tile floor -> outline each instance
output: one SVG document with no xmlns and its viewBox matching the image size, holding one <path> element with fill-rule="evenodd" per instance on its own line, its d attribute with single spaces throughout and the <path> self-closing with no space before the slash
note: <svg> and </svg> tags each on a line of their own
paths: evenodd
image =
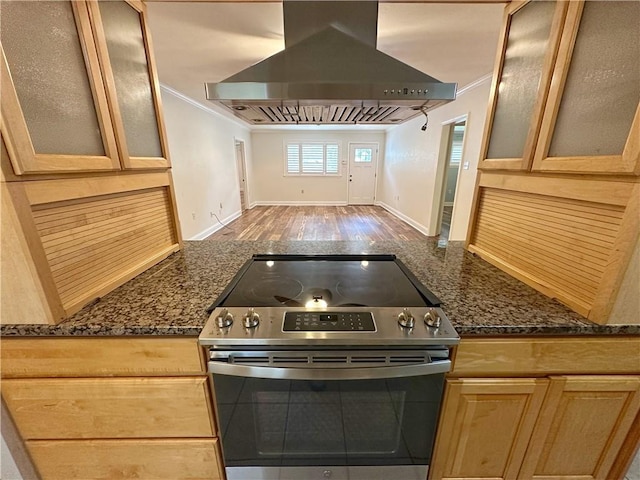
<svg viewBox="0 0 640 480">
<path fill-rule="evenodd" d="M 625 480 L 640 480 L 640 451 L 638 451 L 634 460 L 626 476 L 625 475 Z"/>
</svg>

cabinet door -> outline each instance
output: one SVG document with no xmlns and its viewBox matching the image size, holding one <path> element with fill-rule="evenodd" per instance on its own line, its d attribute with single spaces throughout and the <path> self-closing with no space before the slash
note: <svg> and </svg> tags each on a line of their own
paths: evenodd
<svg viewBox="0 0 640 480">
<path fill-rule="evenodd" d="M 640 2 L 612 1 L 605 2 L 580 0 L 570 3 L 565 27 L 556 63 L 532 170 L 577 173 L 640 174 L 640 41 Z"/>
<path fill-rule="evenodd" d="M 599 376 L 595 377 L 552 377 L 548 395 L 544 405 L 519 477 L 539 480 L 579 480 L 596 479 L 607 480 L 614 461 L 640 408 L 640 376 Z"/>
<path fill-rule="evenodd" d="M 516 479 L 547 388 L 548 380 L 542 379 L 463 379 L 448 381 L 430 476 L 431 480 L 452 479 Z"/>
<path fill-rule="evenodd" d="M 144 6 L 141 2 L 115 0 L 99 2 L 92 1 L 88 4 L 103 72 L 114 123 L 118 147 L 124 167 L 128 169 L 141 168 L 166 168 L 170 166 L 163 121 L 161 113 L 161 99 Z"/>
<path fill-rule="evenodd" d="M 117 150 L 96 51 L 90 28 L 88 13 L 85 3 L 73 1 L 2 1 L 1 55 L 0 62 L 2 92 L 1 103 L 2 129 L 13 168 L 16 174 L 74 171 L 94 171 L 120 169 Z"/>
<path fill-rule="evenodd" d="M 533 152 L 540 126 L 544 104 L 550 83 L 552 66 L 557 52 L 561 31 L 567 7 L 567 2 L 532 2 L 512 2 L 506 7 L 503 30 L 495 67 L 479 168 L 488 169 L 529 170 L 533 156 Z"/>
</svg>

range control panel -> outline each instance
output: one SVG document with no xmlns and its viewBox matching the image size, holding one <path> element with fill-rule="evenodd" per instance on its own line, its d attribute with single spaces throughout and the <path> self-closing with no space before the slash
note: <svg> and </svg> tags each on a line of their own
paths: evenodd
<svg viewBox="0 0 640 480">
<path fill-rule="evenodd" d="M 288 332 L 317 331 L 348 331 L 375 332 L 376 328 L 373 316 L 370 312 L 309 312 L 302 311 L 298 312 L 285 312 L 283 331 Z"/>
</svg>

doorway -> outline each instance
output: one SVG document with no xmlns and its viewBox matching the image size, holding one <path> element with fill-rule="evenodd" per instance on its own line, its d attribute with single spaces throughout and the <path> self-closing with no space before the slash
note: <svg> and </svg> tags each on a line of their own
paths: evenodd
<svg viewBox="0 0 640 480">
<path fill-rule="evenodd" d="M 378 143 L 349 143 L 349 162 L 348 205 L 373 205 L 375 198 L 376 175 L 377 167 Z"/>
<path fill-rule="evenodd" d="M 246 202 L 246 174 L 245 163 L 244 142 L 236 139 L 235 142 L 235 151 L 237 167 L 237 171 L 239 187 L 241 211 L 243 212 L 247 209 Z"/>
<path fill-rule="evenodd" d="M 463 151 L 464 139 L 466 127 L 466 118 L 464 119 L 444 126 L 448 135 L 446 161 L 445 171 L 443 177 L 442 194 L 438 219 L 439 245 L 446 245 L 450 237 L 456 195 Z"/>
</svg>

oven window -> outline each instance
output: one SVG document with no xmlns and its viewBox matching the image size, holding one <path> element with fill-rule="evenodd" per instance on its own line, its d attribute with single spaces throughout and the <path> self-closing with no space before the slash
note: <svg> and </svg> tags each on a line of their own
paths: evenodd
<svg viewBox="0 0 640 480">
<path fill-rule="evenodd" d="M 427 376 L 380 380 L 336 381 L 306 381 L 272 380 L 214 375 L 216 402 L 226 466 L 388 465 L 429 465 L 442 394 L 444 374 Z"/>
</svg>

